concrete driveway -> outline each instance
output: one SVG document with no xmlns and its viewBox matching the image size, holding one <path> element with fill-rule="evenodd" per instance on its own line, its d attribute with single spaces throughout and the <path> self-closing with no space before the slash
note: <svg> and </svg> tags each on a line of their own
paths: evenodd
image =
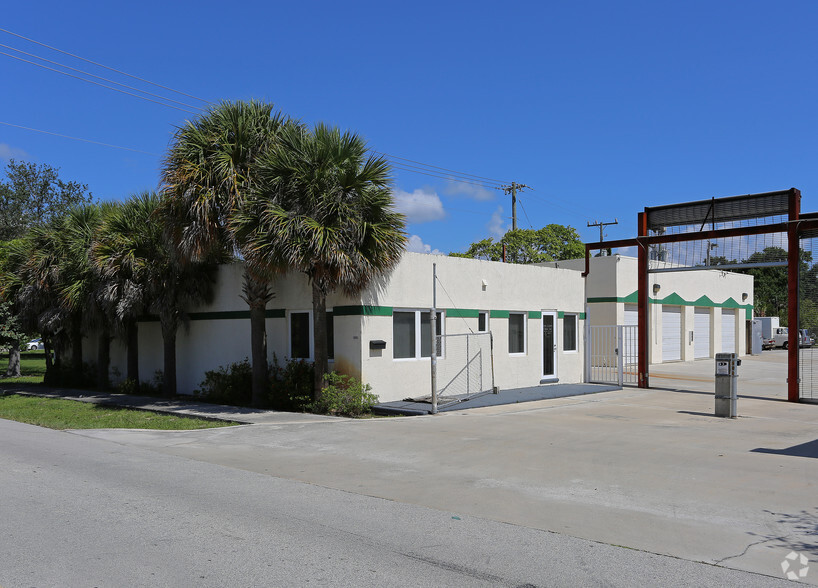
<svg viewBox="0 0 818 588">
<path fill-rule="evenodd" d="M 761 357 L 745 359 L 740 369 L 738 419 L 713 417 L 713 360 L 652 366 L 651 390 L 628 389 L 591 395 L 422 416 L 364 420 L 293 418 L 278 423 L 184 432 L 105 430 L 75 432 L 166 453 L 342 490 L 486 518 L 783 578 L 781 563 L 790 552 L 804 553 L 810 560 L 818 560 L 818 406 L 786 403 L 786 353 L 765 352 Z M 818 584 L 818 563 L 802 581 Z"/>
</svg>

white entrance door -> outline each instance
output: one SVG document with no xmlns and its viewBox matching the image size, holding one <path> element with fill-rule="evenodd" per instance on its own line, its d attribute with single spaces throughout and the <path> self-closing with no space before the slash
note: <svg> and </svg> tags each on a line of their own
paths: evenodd
<svg viewBox="0 0 818 588">
<path fill-rule="evenodd" d="M 694 358 L 706 358 L 710 357 L 710 343 L 711 321 L 711 313 L 709 308 L 695 308 L 694 313 Z"/>
<path fill-rule="evenodd" d="M 662 361 L 676 361 L 681 360 L 681 307 L 671 306 L 663 306 L 662 311 Z"/>
<path fill-rule="evenodd" d="M 543 378 L 555 378 L 557 374 L 556 357 L 556 312 L 550 311 L 543 311 L 542 316 L 543 372 Z"/>
<path fill-rule="evenodd" d="M 735 336 L 736 330 L 736 309 L 722 309 L 722 320 L 721 325 L 722 343 L 722 347 L 721 351 L 725 353 L 737 353 Z"/>
</svg>

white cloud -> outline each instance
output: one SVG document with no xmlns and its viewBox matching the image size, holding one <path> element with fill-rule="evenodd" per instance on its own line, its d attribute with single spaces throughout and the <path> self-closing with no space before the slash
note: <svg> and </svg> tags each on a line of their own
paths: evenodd
<svg viewBox="0 0 818 588">
<path fill-rule="evenodd" d="M 430 245 L 423 243 L 422 238 L 417 235 L 411 235 L 408 240 L 407 251 L 437 255 L 444 255 L 444 253 L 437 249 L 432 250 Z"/>
<path fill-rule="evenodd" d="M 487 228 L 491 236 L 495 237 L 497 239 L 501 239 L 507 231 L 506 223 L 506 219 L 502 216 L 503 208 L 499 206 L 492 215 L 491 219 L 487 225 Z"/>
<path fill-rule="evenodd" d="M 420 223 L 441 220 L 447 216 L 440 199 L 436 193 L 426 191 L 422 189 L 417 189 L 410 193 L 397 188 L 393 193 L 397 210 L 406 215 L 408 223 Z"/>
<path fill-rule="evenodd" d="M 4 143 L 0 143 L 0 160 L 7 160 L 11 159 L 22 160 L 28 160 L 32 158 L 27 152 L 22 149 L 13 147 Z"/>
<path fill-rule="evenodd" d="M 492 191 L 482 186 L 452 180 L 448 180 L 447 186 L 444 191 L 446 195 L 461 196 L 478 201 L 490 201 L 496 199 L 496 194 Z"/>
</svg>

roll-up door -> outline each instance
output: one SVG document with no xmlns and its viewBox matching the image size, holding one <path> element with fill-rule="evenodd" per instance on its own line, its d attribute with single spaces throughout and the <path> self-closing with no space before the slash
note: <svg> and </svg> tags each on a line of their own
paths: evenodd
<svg viewBox="0 0 818 588">
<path fill-rule="evenodd" d="M 722 352 L 727 353 L 737 353 L 735 337 L 736 329 L 736 313 L 735 309 L 722 309 L 722 320 L 721 324 L 722 344 Z"/>
<path fill-rule="evenodd" d="M 624 325 L 638 325 L 638 305 L 634 304 L 624 304 Z"/>
<path fill-rule="evenodd" d="M 681 360 L 681 307 L 667 306 L 663 306 L 662 311 L 662 361 L 668 361 Z"/>
<path fill-rule="evenodd" d="M 706 358 L 710 357 L 710 343 L 711 317 L 710 309 L 706 308 L 695 308 L 694 313 L 694 358 Z"/>
</svg>

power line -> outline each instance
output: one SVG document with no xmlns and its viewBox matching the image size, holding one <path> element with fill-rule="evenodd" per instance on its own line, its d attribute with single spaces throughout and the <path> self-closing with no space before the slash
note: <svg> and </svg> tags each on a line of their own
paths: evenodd
<svg viewBox="0 0 818 588">
<path fill-rule="evenodd" d="M 477 175 L 458 172 L 450 169 L 436 166 L 419 162 L 413 160 L 376 151 L 373 150 L 373 152 L 391 159 L 396 159 L 416 164 L 428 168 L 432 168 L 443 171 L 451 172 L 460 176 L 469 177 L 476 179 L 485 180 L 492 184 L 502 185 L 505 182 L 498 180 Z"/>
<path fill-rule="evenodd" d="M 198 107 L 143 90 L 57 62 L 45 58 L 1 43 L 0 46 L 33 58 L 113 84 L 166 101 L 162 102 L 100 83 L 3 52 L 1 54 L 14 59 L 114 91 L 195 115 L 199 114 Z M 487 177 L 458 171 L 376 151 L 372 152 L 388 158 L 394 168 L 404 171 L 496 190 L 502 189 L 502 181 Z M 0 31 L 46 48 L 148 84 L 206 103 L 206 100 L 178 90 L 151 81 L 63 50 L 0 27 Z M 188 108 L 180 108 L 164 102 L 172 102 Z"/>
<path fill-rule="evenodd" d="M 192 114 L 198 114 L 197 112 L 155 100 L 136 94 L 84 78 L 65 72 L 4 52 L 0 51 L 0 55 L 4 55 L 23 62 L 70 77 L 89 83 L 103 87 L 114 91 L 171 108 Z"/>
<path fill-rule="evenodd" d="M 57 62 L 45 58 L 1 43 L 0 46 L 24 55 L 122 87 L 157 98 L 162 101 L 156 100 L 46 66 L 11 54 L 0 51 L 0 54 L 32 65 L 127 95 L 194 115 L 200 114 L 198 107 L 143 90 Z M 468 184 L 492 190 L 502 190 L 504 185 L 500 180 L 458 171 L 372 150 L 372 152 L 388 158 L 392 167 L 398 170 L 456 182 Z M 184 92 L 151 81 L 105 65 L 2 28 L 0 31 L 46 48 L 94 65 L 163 89 L 207 103 L 208 101 Z M 24 129 L 102 145 L 108 145 L 103 143 L 20 126 Z M 178 104 L 188 108 L 180 108 L 166 102 Z M 139 150 L 123 148 L 134 151 Z M 111 144 L 115 148 L 121 148 Z"/>
<path fill-rule="evenodd" d="M 415 173 L 437 178 L 450 180 L 482 187 L 489 189 L 500 189 L 499 187 L 491 185 L 454 177 L 450 175 L 443 175 L 402 166 L 394 162 L 390 161 L 391 166 L 402 171 L 406 171 L 411 173 Z"/>
<path fill-rule="evenodd" d="M 558 208 L 572 215 L 577 217 L 582 218 L 587 221 L 591 218 L 576 211 L 560 205 L 550 199 L 548 199 L 533 194 L 529 194 L 526 196 L 534 198 L 548 205 L 553 207 Z"/>
<path fill-rule="evenodd" d="M 522 200 L 520 201 L 520 205 L 522 209 L 530 227 L 532 229 L 534 228 L 532 223 L 531 222 L 523 205 Z"/>
<path fill-rule="evenodd" d="M 24 36 L 13 32 L 6 29 L 0 28 L 0 31 L 58 52 L 100 67 L 152 85 L 202 102 L 209 105 L 209 101 L 145 79 L 102 64 L 82 57 L 57 48 Z"/>
<path fill-rule="evenodd" d="M 200 110 L 199 107 L 175 100 L 156 94 L 100 76 L 54 61 L 42 57 L 35 54 L 29 53 L 13 47 L 0 43 L 0 46 L 8 49 L 48 63 L 98 79 L 142 93 L 196 110 Z M 35 63 L 33 65 L 39 65 Z"/>
<path fill-rule="evenodd" d="M 91 140 L 77 137 L 70 136 L 54 132 L 18 125 L 2 121 L 0 121 L 0 124 L 16 128 L 55 136 L 68 139 L 94 144 L 144 154 L 158 157 L 161 155 L 132 148 L 115 145 Z"/>
</svg>

